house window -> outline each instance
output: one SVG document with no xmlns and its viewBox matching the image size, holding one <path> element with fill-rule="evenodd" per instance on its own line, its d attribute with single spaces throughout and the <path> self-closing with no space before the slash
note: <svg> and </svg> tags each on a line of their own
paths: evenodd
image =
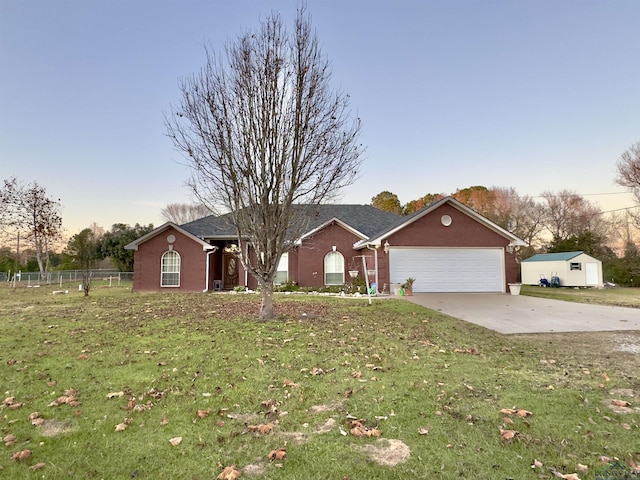
<svg viewBox="0 0 640 480">
<path fill-rule="evenodd" d="M 161 268 L 161 287 L 180 287 L 180 256 L 176 251 L 171 250 L 164 253 L 162 257 Z"/>
<path fill-rule="evenodd" d="M 574 262 L 570 263 L 570 269 L 571 271 L 578 270 L 578 271 L 581 270 L 581 263 L 572 263 Z"/>
<path fill-rule="evenodd" d="M 340 285 L 344 284 L 344 271 L 345 269 L 344 258 L 342 254 L 334 251 L 335 252 L 330 252 L 326 255 L 324 260 L 325 280 L 325 285 Z"/>
<path fill-rule="evenodd" d="M 274 281 L 275 284 L 279 285 L 287 283 L 288 279 L 288 253 L 285 252 L 281 255 L 276 274 Z"/>
</svg>

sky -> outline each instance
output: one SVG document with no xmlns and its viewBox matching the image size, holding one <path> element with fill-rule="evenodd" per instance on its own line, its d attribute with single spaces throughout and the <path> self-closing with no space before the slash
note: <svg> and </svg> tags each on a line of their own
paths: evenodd
<svg viewBox="0 0 640 480">
<path fill-rule="evenodd" d="M 640 139 L 640 0 L 386 0 L 308 0 L 307 7 L 323 51 L 333 66 L 332 87 L 350 94 L 353 110 L 364 122 L 360 140 L 367 148 L 359 179 L 343 193 L 340 202 L 365 204 L 382 191 L 394 192 L 403 204 L 432 192 L 448 194 L 473 185 L 513 188 L 521 195 L 537 196 L 546 191 L 572 190 L 606 211 L 633 206 L 632 196 L 614 182 L 619 156 Z M 178 80 L 198 71 L 205 63 L 204 44 L 217 52 L 243 32 L 257 28 L 261 19 L 278 11 L 289 27 L 299 2 L 291 0 L 0 0 L 0 180 L 16 176 L 25 183 L 36 181 L 61 202 L 63 225 L 70 235 L 94 224 L 109 229 L 114 223 L 162 225 L 161 209 L 171 203 L 193 202 L 185 183 L 190 172 L 166 135 L 164 117 L 180 100 Z"/>
</svg>

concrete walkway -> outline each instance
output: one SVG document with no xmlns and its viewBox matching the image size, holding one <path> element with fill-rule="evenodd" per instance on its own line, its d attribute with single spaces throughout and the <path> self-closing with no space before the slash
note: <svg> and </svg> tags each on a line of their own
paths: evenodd
<svg viewBox="0 0 640 480">
<path fill-rule="evenodd" d="M 489 329 L 507 334 L 526 333 L 609 331 L 640 330 L 640 309 L 569 302 L 525 296 L 495 293 L 417 293 L 404 298 L 415 303 L 465 321 L 477 324 Z"/>
</svg>

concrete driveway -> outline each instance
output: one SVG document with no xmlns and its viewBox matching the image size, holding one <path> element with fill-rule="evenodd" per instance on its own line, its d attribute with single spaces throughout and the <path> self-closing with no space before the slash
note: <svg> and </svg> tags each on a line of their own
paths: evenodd
<svg viewBox="0 0 640 480">
<path fill-rule="evenodd" d="M 586 304 L 524 296 L 514 296 L 509 294 L 491 293 L 413 293 L 415 294 L 404 298 L 417 304 L 504 334 L 529 333 L 608 331 L 640 330 L 640 309 Z"/>
</svg>

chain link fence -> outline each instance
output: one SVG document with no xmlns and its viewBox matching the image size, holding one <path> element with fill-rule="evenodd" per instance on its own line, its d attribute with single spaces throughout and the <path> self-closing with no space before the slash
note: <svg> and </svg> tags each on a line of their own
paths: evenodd
<svg viewBox="0 0 640 480">
<path fill-rule="evenodd" d="M 0 272 L 0 281 L 7 283 L 14 287 L 59 286 L 73 284 L 82 285 L 82 270 L 66 270 L 64 271 L 53 271 L 42 274 L 39 272 L 19 272 L 15 274 L 8 274 L 4 272 Z M 133 272 L 120 272 L 116 270 L 91 270 L 91 283 L 94 285 L 100 285 L 112 287 L 118 287 L 133 281 Z"/>
</svg>

